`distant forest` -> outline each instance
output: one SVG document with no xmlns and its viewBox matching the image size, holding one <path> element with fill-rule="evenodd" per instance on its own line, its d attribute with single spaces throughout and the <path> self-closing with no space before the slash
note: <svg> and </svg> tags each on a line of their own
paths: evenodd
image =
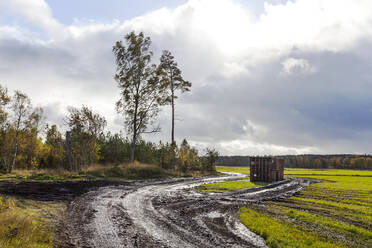
<svg viewBox="0 0 372 248">
<path fill-rule="evenodd" d="M 310 154 L 308 155 L 296 155 L 274 156 L 279 158 L 283 158 L 285 167 L 290 168 L 304 168 L 333 169 L 372 169 L 372 155 L 354 155 L 350 154 L 332 155 L 314 155 Z M 217 162 L 217 165 L 222 166 L 250 166 L 250 161 L 249 156 L 220 156 Z"/>
</svg>

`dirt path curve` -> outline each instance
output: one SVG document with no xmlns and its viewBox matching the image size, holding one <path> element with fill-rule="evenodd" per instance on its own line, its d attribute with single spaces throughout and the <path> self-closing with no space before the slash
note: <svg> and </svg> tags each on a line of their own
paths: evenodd
<svg viewBox="0 0 372 248">
<path fill-rule="evenodd" d="M 227 173 L 222 176 L 207 178 L 177 179 L 137 183 L 124 186 L 104 187 L 86 194 L 71 203 L 70 210 L 64 225 L 60 247 L 97 247 L 101 248 L 142 247 L 266 247 L 264 240 L 247 229 L 239 220 L 239 207 L 249 203 L 258 203 L 262 201 L 288 197 L 308 186 L 312 182 L 308 179 L 294 178 L 262 187 L 223 193 L 214 193 L 210 194 L 197 192 L 193 188 L 201 184 L 220 181 L 243 178 L 245 174 Z"/>
</svg>

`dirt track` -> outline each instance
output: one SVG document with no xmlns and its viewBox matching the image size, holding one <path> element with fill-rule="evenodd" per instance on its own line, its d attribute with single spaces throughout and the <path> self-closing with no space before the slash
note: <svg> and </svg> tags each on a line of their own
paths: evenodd
<svg viewBox="0 0 372 248">
<path fill-rule="evenodd" d="M 261 187 L 231 192 L 210 194 L 198 192 L 192 188 L 201 184 L 245 177 L 245 175 L 231 173 L 223 176 L 208 178 L 178 179 L 170 179 L 158 181 L 131 183 L 127 185 L 103 187 L 95 191 L 91 191 L 76 199 L 70 204 L 68 215 L 60 229 L 60 234 L 58 247 L 97 247 L 101 248 L 132 247 L 266 247 L 264 240 L 247 229 L 239 220 L 239 207 L 248 204 L 288 197 L 308 186 L 312 182 L 308 179 L 295 178 Z"/>
</svg>

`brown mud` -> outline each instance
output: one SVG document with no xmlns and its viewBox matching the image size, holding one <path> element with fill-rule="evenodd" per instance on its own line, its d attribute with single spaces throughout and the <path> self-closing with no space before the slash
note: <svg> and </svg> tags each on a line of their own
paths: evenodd
<svg viewBox="0 0 372 248">
<path fill-rule="evenodd" d="M 259 204 L 264 201 L 285 199 L 300 191 L 316 180 L 301 178 L 293 178 L 261 187 L 222 193 L 209 193 L 197 191 L 196 187 L 202 184 L 234 179 L 243 178 L 247 175 L 234 173 L 224 173 L 224 175 L 205 178 L 191 178 L 163 179 L 136 181 L 112 181 L 104 180 L 82 181 L 44 182 L 0 182 L 0 194 L 4 194 L 17 197 L 42 201 L 68 201 L 68 209 L 57 229 L 55 247 L 62 248 L 74 247 L 78 248 L 95 247 L 103 248 L 130 247 L 255 247 L 266 247 L 265 241 L 257 235 L 249 231 L 239 220 L 240 207 L 249 204 Z"/>
<path fill-rule="evenodd" d="M 130 247 L 266 247 L 265 240 L 248 230 L 239 220 L 239 211 L 241 206 L 253 203 L 257 204 L 269 200 L 284 199 L 307 187 L 312 181 L 308 179 L 293 178 L 258 188 L 221 193 L 205 193 L 197 191 L 195 187 L 201 184 L 246 177 L 245 175 L 229 173 L 223 176 L 206 178 L 171 179 L 151 181 L 132 182 L 125 185 L 119 185 L 103 187 L 80 196 L 71 202 L 66 216 L 59 229 L 57 247 L 97 247 L 101 248 Z"/>
</svg>

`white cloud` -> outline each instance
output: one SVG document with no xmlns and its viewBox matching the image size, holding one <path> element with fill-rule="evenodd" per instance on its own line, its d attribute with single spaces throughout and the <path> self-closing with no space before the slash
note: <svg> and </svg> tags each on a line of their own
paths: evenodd
<svg viewBox="0 0 372 248">
<path fill-rule="evenodd" d="M 304 59 L 288 58 L 282 62 L 283 69 L 282 73 L 286 75 L 297 74 L 306 74 L 308 75 L 313 74 L 317 72 L 317 68 L 309 63 L 310 62 Z"/>
<path fill-rule="evenodd" d="M 277 5 L 265 4 L 266 13 L 262 15 L 258 24 L 261 36 L 259 40 L 264 44 L 276 47 L 280 46 L 291 50 L 294 46 L 300 49 L 314 49 L 335 52 L 353 48 L 358 40 L 363 37 L 367 37 L 371 40 L 372 29 L 371 25 L 372 17 L 372 2 L 364 0 L 359 1 L 345 0 L 340 1 L 332 0 L 316 0 L 312 1 L 304 0 L 299 0 L 295 1 L 289 1 L 284 5 Z"/>
<path fill-rule="evenodd" d="M 58 31 L 54 29 L 61 29 L 62 25 L 57 21 L 53 18 L 51 10 L 47 3 L 43 0 L 2 0 L 0 6 L 6 7 L 16 15 L 21 16 L 31 23 L 38 26 L 46 29 L 51 32 Z"/>
<path fill-rule="evenodd" d="M 300 147 L 302 148 L 294 147 L 289 147 L 270 144 L 251 142 L 253 141 L 231 140 L 233 141 L 224 142 L 220 143 L 220 147 L 227 152 L 232 150 L 236 151 L 236 155 L 256 154 L 263 155 L 275 155 L 296 154 L 305 154 L 314 153 L 318 152 L 316 148 L 312 147 Z"/>
<path fill-rule="evenodd" d="M 275 155 L 298 154 L 296 155 L 305 154 L 314 154 L 319 153 L 318 149 L 314 147 L 300 147 L 302 148 L 295 147 L 291 147 L 281 146 L 265 143 L 260 143 L 254 142 L 247 140 L 233 140 L 224 142 L 212 144 L 207 142 L 195 142 L 191 141 L 190 144 L 198 149 L 198 150 L 203 151 L 208 147 L 211 147 L 218 150 L 223 154 L 231 154 L 231 151 L 234 151 L 233 155 Z"/>
</svg>

